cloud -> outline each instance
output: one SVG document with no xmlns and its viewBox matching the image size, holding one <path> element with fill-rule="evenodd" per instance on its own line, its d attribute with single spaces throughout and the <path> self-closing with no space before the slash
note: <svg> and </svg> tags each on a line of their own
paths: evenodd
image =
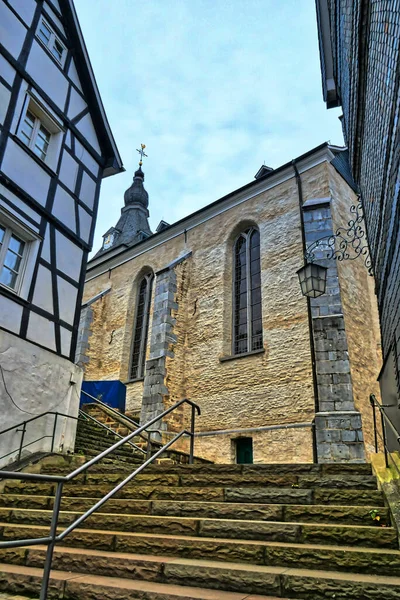
<svg viewBox="0 0 400 600">
<path fill-rule="evenodd" d="M 94 250 L 101 244 L 101 235 L 118 220 L 125 190 L 130 184 L 138 159 L 136 150 L 141 142 L 146 143 L 149 158 L 145 161 L 146 187 L 150 196 L 151 224 L 154 230 L 161 218 L 173 222 L 249 182 L 263 162 L 275 168 L 326 140 L 341 144 L 342 138 L 337 110 L 327 112 L 322 97 L 314 4 L 308 0 L 147 0 L 119 0 L 114 3 L 116 10 L 109 10 L 109 0 L 96 0 L 95 4 L 83 0 L 74 0 L 104 103 L 127 173 L 103 181 Z"/>
</svg>

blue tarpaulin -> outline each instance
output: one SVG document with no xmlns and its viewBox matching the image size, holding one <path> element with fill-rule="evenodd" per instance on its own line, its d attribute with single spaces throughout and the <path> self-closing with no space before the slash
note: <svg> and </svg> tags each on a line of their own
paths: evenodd
<svg viewBox="0 0 400 600">
<path fill-rule="evenodd" d="M 112 380 L 110 381 L 83 381 L 82 386 L 82 391 L 87 393 L 96 398 L 97 398 L 109 406 L 118 410 L 123 413 L 125 412 L 126 394 L 126 386 L 121 382 L 117 380 Z M 80 407 L 84 404 L 94 402 L 91 398 L 82 393 L 81 392 L 80 403 Z"/>
</svg>

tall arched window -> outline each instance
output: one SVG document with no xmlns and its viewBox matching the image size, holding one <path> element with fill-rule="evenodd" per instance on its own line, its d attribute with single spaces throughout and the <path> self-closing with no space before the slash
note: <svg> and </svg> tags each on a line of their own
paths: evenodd
<svg viewBox="0 0 400 600">
<path fill-rule="evenodd" d="M 139 284 L 136 309 L 136 315 L 133 336 L 130 372 L 130 379 L 142 378 L 144 374 L 147 341 L 151 300 L 153 278 L 153 274 L 149 273 L 142 278 Z"/>
<path fill-rule="evenodd" d="M 260 247 L 260 235 L 258 229 L 252 228 L 240 234 L 234 245 L 234 287 L 233 310 L 233 354 L 241 354 L 263 348 L 262 331 L 261 288 Z"/>
</svg>

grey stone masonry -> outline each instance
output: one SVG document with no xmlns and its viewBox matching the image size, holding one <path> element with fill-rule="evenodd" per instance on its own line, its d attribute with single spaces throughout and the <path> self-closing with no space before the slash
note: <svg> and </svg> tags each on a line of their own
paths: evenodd
<svg viewBox="0 0 400 600">
<path fill-rule="evenodd" d="M 350 462 L 352 463 L 365 462 L 365 458 L 361 418 L 361 414 L 354 409 L 353 411 L 321 412 L 316 414 L 315 419 L 316 438 L 318 455 L 318 462 L 322 463 L 341 462 Z"/>
<path fill-rule="evenodd" d="M 172 348 L 177 339 L 173 331 L 176 320 L 171 316 L 172 310 L 176 310 L 178 306 L 174 299 L 177 290 L 176 281 L 176 275 L 173 269 L 167 269 L 157 274 L 155 289 L 149 359 L 146 361 L 143 396 L 141 414 L 141 423 L 144 424 L 165 410 L 164 397 L 168 395 L 168 389 L 165 385 L 166 365 L 166 358 L 174 356 Z M 155 429 L 166 429 L 166 424 L 160 421 L 153 425 Z"/>
<path fill-rule="evenodd" d="M 318 394 L 318 409 L 315 419 L 315 425 L 318 462 L 364 462 L 365 458 L 362 432 L 361 415 L 355 408 L 353 394 L 348 348 L 337 268 L 335 259 L 327 259 L 327 251 L 322 245 L 314 253 L 316 262 L 328 268 L 326 294 L 310 299 L 315 355 L 315 366 Z M 317 200 L 308 200 L 303 207 L 305 236 L 307 246 L 322 238 L 334 236 L 329 197 Z"/>
<path fill-rule="evenodd" d="M 87 355 L 87 351 L 90 347 L 89 342 L 89 338 L 92 333 L 91 332 L 90 328 L 93 318 L 93 310 L 90 306 L 86 306 L 82 308 L 79 325 L 76 351 L 75 358 L 75 363 L 82 368 L 85 369 L 85 365 L 90 361 Z"/>
</svg>

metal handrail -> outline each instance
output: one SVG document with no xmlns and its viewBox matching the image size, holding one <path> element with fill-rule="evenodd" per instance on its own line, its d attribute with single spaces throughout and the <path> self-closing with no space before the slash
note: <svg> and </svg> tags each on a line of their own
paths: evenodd
<svg viewBox="0 0 400 600">
<path fill-rule="evenodd" d="M 389 468 L 388 457 L 389 455 L 397 472 L 400 476 L 400 471 L 387 446 L 386 423 L 394 434 L 400 449 L 400 434 L 386 413 L 384 408 L 390 408 L 390 406 L 381 404 L 378 402 L 374 394 L 370 394 L 370 401 L 373 411 L 374 434 L 375 452 L 378 453 L 378 435 L 382 442 L 384 451 L 386 469 Z M 376 407 L 380 410 L 382 434 L 382 436 L 378 431 L 376 423 Z"/>
<path fill-rule="evenodd" d="M 51 449 L 52 453 L 54 449 L 54 442 L 58 417 L 62 417 L 71 419 L 78 420 L 78 417 L 54 411 L 47 411 L 17 424 L 0 431 L 0 436 L 14 430 L 22 432 L 19 449 L 16 449 L 0 457 L 1 460 L 14 453 L 18 452 L 17 462 L 21 460 L 22 450 L 27 447 L 46 438 L 52 438 Z M 55 415 L 52 435 L 43 436 L 29 443 L 24 445 L 24 441 L 27 428 L 27 424 L 48 415 Z"/>
<path fill-rule="evenodd" d="M 87 392 L 81 389 L 81 393 L 84 394 L 106 409 L 117 417 L 121 418 L 131 424 L 138 428 L 141 424 L 137 422 L 124 414 L 121 413 L 112 407 L 111 407 L 99 399 L 95 397 Z M 161 433 L 160 430 L 152 430 L 152 433 Z M 147 442 L 147 438 L 142 435 L 140 436 Z"/>
<path fill-rule="evenodd" d="M 0 542 L 0 548 L 10 548 L 46 544 L 47 549 L 40 596 L 40 600 L 46 600 L 54 549 L 56 544 L 61 541 L 71 532 L 112 497 L 138 474 L 155 460 L 183 435 L 190 435 L 190 450 L 189 463 L 193 464 L 194 454 L 195 420 L 196 413 L 200 415 L 201 411 L 199 406 L 190 400 L 182 399 L 148 422 L 123 438 L 86 463 L 77 468 L 66 476 L 59 476 L 29 473 L 20 473 L 9 471 L 0 471 L 2 479 L 17 479 L 29 481 L 43 481 L 57 484 L 54 502 L 49 536 L 38 538 Z M 95 464 L 107 457 L 121 446 L 185 403 L 191 405 L 191 421 L 190 430 L 184 429 L 152 456 L 148 459 L 100 500 L 63 531 L 57 535 L 57 530 L 62 496 L 63 486 Z"/>
<path fill-rule="evenodd" d="M 123 436 L 97 419 L 91 415 L 87 413 L 86 413 L 80 409 L 79 414 L 92 421 L 114 435 L 115 436 L 123 440 Z M 127 444 L 141 452 L 141 453 L 146 454 L 146 451 L 141 448 L 135 444 L 131 442 L 126 442 Z"/>
<path fill-rule="evenodd" d="M 83 390 L 81 390 L 81 394 L 84 394 L 95 401 L 96 402 L 106 408 L 111 412 L 129 422 L 138 427 L 141 425 L 137 422 L 124 414 L 121 413 L 112 407 L 108 405 L 98 398 L 97 398 Z"/>
</svg>

